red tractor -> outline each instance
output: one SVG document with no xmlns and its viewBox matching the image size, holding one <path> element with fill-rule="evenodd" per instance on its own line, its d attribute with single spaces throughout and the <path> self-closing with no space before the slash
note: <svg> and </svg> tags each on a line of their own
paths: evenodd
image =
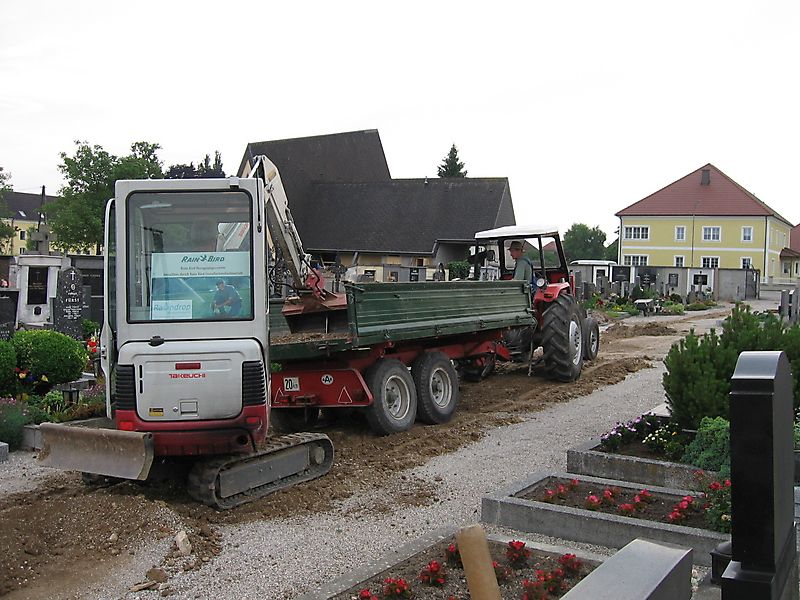
<svg viewBox="0 0 800 600">
<path fill-rule="evenodd" d="M 547 376 L 558 381 L 571 382 L 579 377 L 585 360 L 593 360 L 597 355 L 599 347 L 599 329 L 597 321 L 586 313 L 576 299 L 574 280 L 569 272 L 559 234 L 556 228 L 541 228 L 525 226 L 507 226 L 496 229 L 478 232 L 470 261 L 473 263 L 472 278 L 482 280 L 513 279 L 517 261 L 526 261 L 532 268 L 519 270 L 532 274 L 530 280 L 533 308 L 536 318 L 535 325 L 510 329 L 504 340 L 507 357 L 516 362 L 528 362 L 531 368 L 541 364 Z M 462 374 L 469 379 L 479 379 L 493 370 L 496 357 L 492 353 L 462 366 Z M 510 252 L 512 241 L 522 245 L 522 256 L 515 261 Z M 534 353 L 540 346 L 543 350 L 540 357 Z"/>
</svg>

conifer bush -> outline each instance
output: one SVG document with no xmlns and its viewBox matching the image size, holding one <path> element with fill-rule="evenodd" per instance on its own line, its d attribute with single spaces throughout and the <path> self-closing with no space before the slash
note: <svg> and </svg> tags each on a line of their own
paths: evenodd
<svg viewBox="0 0 800 600">
<path fill-rule="evenodd" d="M 665 360 L 667 371 L 662 379 L 673 419 L 682 428 L 697 430 L 703 417 L 728 417 L 730 382 L 740 353 L 745 351 L 766 350 L 784 350 L 791 364 L 794 380 L 794 406 L 796 411 L 800 403 L 800 324 L 787 329 L 779 318 L 771 314 L 764 315 L 752 313 L 749 306 L 739 304 L 723 322 L 722 334 L 718 336 L 714 330 L 703 336 L 696 336 L 693 331 L 685 338 L 671 348 Z"/>
<path fill-rule="evenodd" d="M 701 421 L 695 438 L 688 444 L 680 462 L 697 466 L 704 470 L 718 472 L 720 477 L 730 477 L 730 422 L 722 417 L 710 418 L 705 416 Z"/>
</svg>

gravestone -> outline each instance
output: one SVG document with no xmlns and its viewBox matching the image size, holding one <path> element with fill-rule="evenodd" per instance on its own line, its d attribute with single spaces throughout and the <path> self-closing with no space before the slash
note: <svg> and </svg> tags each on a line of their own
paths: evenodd
<svg viewBox="0 0 800 600">
<path fill-rule="evenodd" d="M 674 288 L 678 286 L 679 278 L 679 274 L 677 273 L 669 273 L 668 276 L 668 287 Z"/>
<path fill-rule="evenodd" d="M 784 352 L 742 352 L 731 380 L 730 404 L 731 494 L 732 559 L 722 576 L 722 600 L 798 600 L 798 582 L 793 497 L 793 382 L 788 359 Z"/>
<path fill-rule="evenodd" d="M 59 272 L 57 290 L 53 305 L 53 326 L 55 330 L 80 340 L 83 335 L 83 329 L 82 322 L 83 318 L 84 290 L 80 271 L 72 266 Z"/>
<path fill-rule="evenodd" d="M 574 288 L 578 297 L 578 301 L 588 300 L 588 297 L 584 296 L 583 293 L 584 292 L 582 275 L 581 271 L 577 270 L 570 273 L 573 275 Z"/>
<path fill-rule="evenodd" d="M 612 266 L 611 270 L 612 276 L 612 280 L 616 282 L 630 282 L 630 266 Z"/>
<path fill-rule="evenodd" d="M 607 277 L 601 275 L 597 277 L 598 286 L 600 290 L 600 293 L 602 297 L 606 298 L 610 292 L 609 285 L 609 281 Z"/>
<path fill-rule="evenodd" d="M 619 282 L 615 281 L 611 283 L 611 293 L 614 295 L 619 296 L 621 292 L 621 283 Z"/>
<path fill-rule="evenodd" d="M 780 298 L 779 313 L 781 317 L 788 318 L 789 316 L 789 290 L 781 290 L 780 294 Z"/>
<path fill-rule="evenodd" d="M 12 337 L 16 329 L 17 305 L 15 300 L 8 296 L 0 297 L 0 340 L 7 341 Z"/>
</svg>

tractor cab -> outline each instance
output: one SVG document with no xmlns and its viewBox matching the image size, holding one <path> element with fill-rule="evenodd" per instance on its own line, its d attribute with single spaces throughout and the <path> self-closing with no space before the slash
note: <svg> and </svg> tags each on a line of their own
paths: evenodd
<svg viewBox="0 0 800 600">
<path fill-rule="evenodd" d="M 476 233 L 476 240 L 471 252 L 471 262 L 473 262 L 473 278 L 480 280 L 513 279 L 516 263 L 511 251 L 512 243 L 519 242 L 522 246 L 522 255 L 520 259 L 530 263 L 532 272 L 531 287 L 535 300 L 544 300 L 545 293 L 558 295 L 569 281 L 569 273 L 558 230 L 552 227 L 518 226 L 514 225 Z M 556 289 L 549 289 L 552 285 Z"/>
</svg>

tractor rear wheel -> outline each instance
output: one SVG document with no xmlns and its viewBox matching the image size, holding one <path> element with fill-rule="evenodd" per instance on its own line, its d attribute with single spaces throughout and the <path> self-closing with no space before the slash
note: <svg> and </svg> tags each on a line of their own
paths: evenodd
<svg viewBox="0 0 800 600">
<path fill-rule="evenodd" d="M 552 301 L 545 311 L 542 318 L 542 336 L 543 358 L 548 377 L 564 382 L 571 382 L 576 380 L 580 375 L 583 364 L 583 326 L 579 308 L 575 298 L 568 294 L 562 294 Z"/>
<path fill-rule="evenodd" d="M 584 343 L 583 354 L 584 360 L 592 361 L 597 357 L 599 350 L 600 337 L 599 332 L 599 326 L 594 317 L 589 316 L 584 320 L 583 343 Z"/>
<path fill-rule="evenodd" d="M 417 391 L 417 417 L 421 422 L 429 424 L 438 424 L 448 422 L 456 409 L 459 398 L 458 376 L 449 357 L 441 352 L 425 352 L 413 363 L 411 372 Z"/>
<path fill-rule="evenodd" d="M 373 396 L 373 402 L 366 410 L 366 417 L 371 429 L 379 435 L 386 435 L 407 430 L 413 426 L 417 411 L 417 396 L 414 382 L 405 365 L 400 361 L 393 359 L 383 358 L 367 370 L 364 376 L 365 381 Z"/>
</svg>

